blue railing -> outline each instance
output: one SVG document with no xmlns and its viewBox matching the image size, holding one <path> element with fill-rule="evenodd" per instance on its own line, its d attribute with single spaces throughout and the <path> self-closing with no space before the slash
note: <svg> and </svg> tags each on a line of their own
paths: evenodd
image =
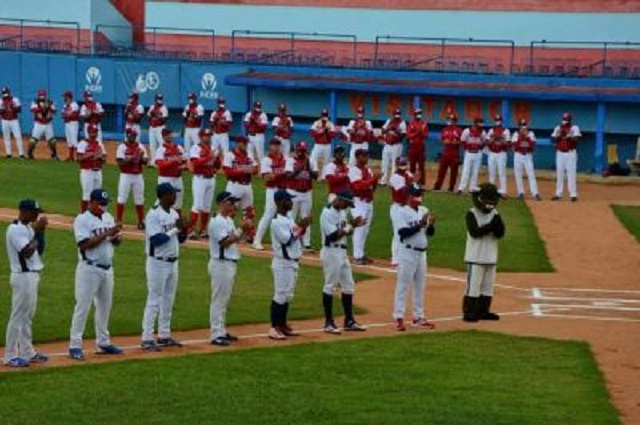
<svg viewBox="0 0 640 425">
<path fill-rule="evenodd" d="M 54 51 L 79 52 L 82 50 L 81 41 L 81 28 L 79 22 L 42 20 L 4 18 L 0 17 L 0 48 L 4 48 L 11 47 L 18 50 L 37 50 Z M 69 29 L 75 31 L 75 36 L 70 39 L 71 41 L 65 43 L 45 36 L 32 36 L 25 34 L 28 28 L 35 28 L 60 29 Z M 3 30 L 3 26 L 8 28 Z M 17 28 L 17 34 L 14 32 Z"/>
</svg>

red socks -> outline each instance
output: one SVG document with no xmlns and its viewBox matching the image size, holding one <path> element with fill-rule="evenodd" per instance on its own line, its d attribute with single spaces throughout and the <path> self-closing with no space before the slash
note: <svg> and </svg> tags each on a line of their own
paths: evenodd
<svg viewBox="0 0 640 425">
<path fill-rule="evenodd" d="M 116 208 L 116 221 L 121 222 L 123 218 L 124 208 L 124 204 L 118 203 L 117 203 Z"/>
<path fill-rule="evenodd" d="M 81 200 L 80 205 L 80 209 L 83 214 L 88 208 L 88 206 L 89 202 L 87 201 Z"/>
<path fill-rule="evenodd" d="M 140 224 L 144 222 L 144 213 L 145 215 L 144 205 L 135 205 L 136 215 L 137 213 L 138 224 Z"/>
<path fill-rule="evenodd" d="M 201 215 L 201 221 L 200 230 L 203 232 L 207 232 L 209 219 L 210 217 L 210 213 L 208 212 L 202 212 Z"/>
<path fill-rule="evenodd" d="M 196 211 L 191 210 L 190 215 L 189 228 L 189 232 L 193 231 L 195 229 L 198 219 L 199 213 Z"/>
</svg>

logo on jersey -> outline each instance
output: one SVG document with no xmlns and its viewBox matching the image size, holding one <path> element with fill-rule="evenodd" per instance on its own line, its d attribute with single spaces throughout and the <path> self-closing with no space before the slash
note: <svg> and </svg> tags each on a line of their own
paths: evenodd
<svg viewBox="0 0 640 425">
<path fill-rule="evenodd" d="M 217 82 L 215 75 L 208 72 L 203 74 L 201 81 L 201 90 L 199 94 L 201 98 L 202 97 L 208 99 L 214 99 L 214 100 L 218 98 L 218 93 L 216 92 Z"/>
<path fill-rule="evenodd" d="M 97 93 L 102 93 L 103 89 L 101 83 L 102 77 L 100 69 L 96 67 L 89 67 L 86 72 L 85 78 L 86 80 L 85 90 Z"/>
<path fill-rule="evenodd" d="M 160 79 L 158 74 L 154 71 L 150 71 L 145 74 L 139 74 L 136 81 L 135 86 L 136 91 L 140 93 L 144 93 L 148 91 L 153 91 L 157 90 L 160 86 Z"/>
</svg>

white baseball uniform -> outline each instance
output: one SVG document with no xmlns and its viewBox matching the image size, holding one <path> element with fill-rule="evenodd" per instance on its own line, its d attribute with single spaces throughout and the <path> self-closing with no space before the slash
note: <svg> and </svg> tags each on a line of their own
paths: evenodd
<svg viewBox="0 0 640 425">
<path fill-rule="evenodd" d="M 391 261 L 392 265 L 397 265 L 397 262 L 399 245 L 398 226 L 400 217 L 398 215 L 405 204 L 406 198 L 406 189 L 411 183 L 413 179 L 412 175 L 407 170 L 403 173 L 397 169 L 391 176 L 389 180 L 389 184 L 392 196 L 392 202 L 390 208 L 390 216 L 393 233 L 391 249 L 392 254 Z"/>
<path fill-rule="evenodd" d="M 239 204 L 243 210 L 254 205 L 253 192 L 251 182 L 251 177 L 256 164 L 256 161 L 249 150 L 244 155 L 234 149 L 224 154 L 223 165 L 228 180 L 226 190 L 233 194 L 233 196 L 240 199 Z M 237 177 L 228 173 L 238 173 Z"/>
<path fill-rule="evenodd" d="M 285 157 L 289 157 L 291 150 L 291 142 L 290 137 L 288 138 L 283 137 L 279 136 L 276 131 L 276 135 L 273 137 L 277 137 L 281 143 L 281 151 Z M 272 128 L 277 129 L 281 122 L 281 118 L 280 115 L 276 115 L 272 121 Z M 294 123 L 291 117 L 287 116 L 289 123 L 290 128 L 293 128 Z"/>
<path fill-rule="evenodd" d="M 130 192 L 133 192 L 134 205 L 144 205 L 144 179 L 142 173 L 142 168 L 141 164 L 126 164 L 121 167 L 121 172 L 119 177 L 117 203 L 120 204 L 126 204 L 128 200 Z M 133 159 L 139 159 L 140 152 L 145 157 L 147 157 L 147 153 L 144 147 L 141 143 L 136 142 L 130 146 L 127 142 L 119 144 L 116 153 L 116 159 L 126 160 Z M 137 156 L 132 158 L 132 154 Z"/>
<path fill-rule="evenodd" d="M 498 258 L 498 238 L 492 233 L 487 234 L 477 238 L 473 238 L 467 231 L 467 236 L 465 250 L 465 262 L 467 265 L 467 285 L 465 294 L 470 297 L 489 296 L 493 296 L 493 285 L 496 273 L 496 266 Z M 468 212 L 474 215 L 478 226 L 479 227 L 489 224 L 498 213 L 495 209 L 485 213 L 473 206 Z"/>
<path fill-rule="evenodd" d="M 75 277 L 75 297 L 76 301 L 70 333 L 70 349 L 82 349 L 82 340 L 88 314 L 93 303 L 95 307 L 95 329 L 97 347 L 111 345 L 108 327 L 109 319 L 112 303 L 114 280 L 113 264 L 114 246 L 111 238 L 107 238 L 93 248 L 86 250 L 79 249 L 78 260 Z M 107 231 L 115 225 L 114 217 L 106 211 L 99 217 L 89 210 L 77 216 L 74 225 L 75 242 L 79 243 Z"/>
<path fill-rule="evenodd" d="M 4 98 L 0 98 L 0 109 L 2 117 L 1 121 L 3 138 L 5 146 L 5 151 L 6 155 L 12 155 L 11 134 L 15 138 L 19 156 L 24 156 L 24 151 L 22 139 L 22 135 L 18 116 L 20 114 L 14 110 L 20 110 L 21 106 L 20 100 L 16 97 L 12 97 L 10 104 L 14 111 L 11 115 L 11 118 L 6 118 L 7 114 L 4 110 L 8 107 L 7 102 Z"/>
<path fill-rule="evenodd" d="M 69 148 L 76 148 L 78 144 L 78 139 L 79 123 L 78 119 L 79 113 L 79 107 L 76 101 L 72 101 L 71 103 L 63 105 L 62 113 L 65 123 L 65 135 L 67 144 Z"/>
<path fill-rule="evenodd" d="M 488 162 L 489 182 L 492 183 L 496 182 L 496 176 L 499 183 L 498 188 L 498 192 L 502 195 L 507 195 L 507 177 L 506 173 L 507 161 L 507 154 L 508 144 L 510 141 L 510 132 L 507 128 L 502 128 L 502 132 L 498 135 L 499 130 L 494 127 L 489 130 L 487 134 L 488 145 L 486 149 L 488 153 Z M 500 145 L 492 146 L 494 137 L 500 140 Z"/>
<path fill-rule="evenodd" d="M 80 111 L 80 117 L 85 120 L 84 129 L 84 133 L 85 137 L 88 137 L 88 127 L 90 123 L 86 121 L 89 116 L 91 112 L 103 114 L 104 110 L 102 104 L 96 101 L 95 104 L 95 110 L 91 111 L 87 106 L 86 103 L 81 106 Z M 101 123 L 99 122 L 94 124 L 98 129 L 98 139 L 102 144 L 103 140 L 103 137 Z"/>
<path fill-rule="evenodd" d="M 350 145 L 349 160 L 348 164 L 351 165 L 355 164 L 355 152 L 360 149 L 364 149 L 368 151 L 369 147 L 369 143 L 367 142 L 357 143 L 353 142 L 354 135 L 348 133 L 352 130 L 354 130 L 356 122 L 355 120 L 351 120 L 348 125 L 345 131 L 349 136 L 349 140 L 351 141 Z M 365 128 L 370 132 L 374 130 L 372 126 L 371 121 L 367 120 L 365 122 Z"/>
<path fill-rule="evenodd" d="M 514 154 L 514 173 L 518 195 L 524 195 L 525 191 L 523 181 L 523 168 L 526 173 L 529 184 L 531 196 L 535 196 L 539 194 L 533 161 L 533 150 L 535 149 L 536 139 L 535 135 L 533 131 L 528 131 L 527 135 L 525 138 L 517 131 L 513 133 L 512 139 Z"/>
<path fill-rule="evenodd" d="M 331 134 L 335 132 L 335 126 L 331 121 L 327 120 L 318 119 L 311 126 L 310 131 L 314 134 L 322 132 L 326 132 L 330 135 L 322 138 L 323 143 L 319 143 L 319 137 L 314 137 L 315 141 L 311 152 L 310 159 L 311 163 L 316 169 L 320 169 L 318 162 L 321 161 L 324 169 L 331 161 L 332 157 Z M 324 180 L 324 174 L 320 176 L 319 180 Z"/>
<path fill-rule="evenodd" d="M 566 175 L 568 190 L 570 197 L 577 197 L 577 160 L 578 162 L 577 149 L 573 146 L 561 147 L 556 141 L 556 197 L 562 197 L 564 190 L 564 180 Z M 580 128 L 576 125 L 571 125 L 565 137 L 569 139 L 582 137 Z M 551 137 L 557 139 L 561 137 L 562 128 L 558 125 L 554 130 Z"/>
<path fill-rule="evenodd" d="M 180 160 L 187 161 L 187 157 L 181 145 L 173 144 L 170 152 L 164 144 L 159 146 L 156 151 L 154 162 L 163 161 L 163 160 L 170 161 L 175 158 L 179 158 Z M 180 176 L 162 175 L 162 170 L 158 176 L 158 184 L 167 182 L 172 184 L 173 187 L 179 190 L 176 194 L 176 200 L 172 208 L 180 209 L 182 208 L 183 198 L 183 181 L 180 172 Z M 170 172 L 167 174 L 175 174 Z"/>
<path fill-rule="evenodd" d="M 11 359 L 19 357 L 28 360 L 37 354 L 32 344 L 32 323 L 36 311 L 38 286 L 43 265 L 40 255 L 44 249 L 44 235 L 38 237 L 29 223 L 23 223 L 16 220 L 7 227 L 6 238 L 6 246 L 11 274 L 10 283 L 12 290 L 12 307 L 6 333 L 5 356 L 4 361 L 8 363 Z M 29 257 L 24 256 L 21 251 L 35 239 L 38 240 L 38 249 Z"/>
<path fill-rule="evenodd" d="M 287 158 L 285 169 L 286 174 L 292 173 L 292 176 L 288 178 L 289 186 L 289 192 L 295 197 L 292 201 L 293 207 L 289 214 L 293 220 L 310 216 L 312 212 L 312 207 L 313 203 L 312 198 L 313 192 L 312 188 L 313 180 L 311 173 L 317 173 L 317 169 L 315 169 L 313 165 L 309 160 L 310 170 L 305 170 L 297 172 L 296 164 L 299 163 L 296 158 Z M 303 237 L 303 243 L 305 247 L 311 247 L 311 226 L 308 226 Z"/>
<path fill-rule="evenodd" d="M 40 140 L 44 136 L 46 141 L 54 140 L 54 134 L 52 122 L 53 115 L 57 110 L 54 102 L 50 102 L 51 119 L 45 118 L 40 118 L 40 120 L 36 114 L 34 121 L 34 125 L 32 131 L 31 138 L 36 140 Z M 39 102 L 34 101 L 31 103 L 30 110 L 35 113 L 40 109 Z"/>
<path fill-rule="evenodd" d="M 201 121 L 204 115 L 204 108 L 201 104 L 193 105 L 187 104 L 182 113 L 185 123 L 183 146 L 185 152 L 190 152 L 192 146 L 195 146 L 200 142 L 199 133 L 201 126 Z M 196 117 L 192 118 L 189 116 L 192 105 L 196 107 L 194 109 Z"/>
<path fill-rule="evenodd" d="M 90 159 L 85 160 L 79 160 L 79 164 L 81 168 L 80 173 L 80 180 L 82 191 L 82 201 L 89 201 L 89 197 L 92 190 L 102 188 L 102 165 L 97 163 L 98 160 Z M 80 156 L 88 153 L 92 153 L 97 156 L 103 157 L 107 154 L 102 142 L 92 143 L 86 140 L 82 140 L 78 145 L 77 152 Z"/>
<path fill-rule="evenodd" d="M 211 113 L 209 121 L 214 133 L 211 141 L 213 145 L 220 149 L 225 153 L 229 151 L 229 137 L 228 128 L 232 122 L 232 113 L 227 109 L 222 112 L 215 110 Z M 220 121 L 224 121 L 220 123 L 216 122 L 216 118 Z"/>
<path fill-rule="evenodd" d="M 478 175 L 482 160 L 482 150 L 487 139 L 486 132 L 483 130 L 477 133 L 473 132 L 469 127 L 462 132 L 461 140 L 465 149 L 462 174 L 458 188 L 458 191 L 464 191 L 468 187 L 470 191 L 474 191 L 478 190 Z"/>
<path fill-rule="evenodd" d="M 265 136 L 264 132 L 258 132 L 254 135 L 248 134 L 249 143 L 248 150 L 251 154 L 254 154 L 256 159 L 260 162 L 264 155 Z M 268 119 L 266 113 L 263 112 L 259 114 L 258 120 L 259 124 L 266 127 L 268 124 Z M 252 113 L 251 111 L 246 113 L 244 120 L 245 123 L 249 123 L 251 119 Z"/>
<path fill-rule="evenodd" d="M 209 272 L 211 279 L 210 327 L 211 331 L 211 340 L 221 337 L 225 337 L 227 333 L 226 326 L 226 312 L 235 281 L 237 270 L 237 263 L 240 258 L 239 252 L 235 243 L 225 248 L 220 243 L 232 235 L 238 234 L 232 217 L 224 217 L 219 214 L 210 219 L 208 230 L 210 241 L 210 251 Z"/>
<path fill-rule="evenodd" d="M 273 301 L 282 305 L 290 302 L 293 298 L 295 286 L 297 281 L 299 265 L 298 261 L 302 253 L 302 246 L 301 239 L 298 233 L 296 224 L 289 216 L 277 214 L 275 218 L 271 221 L 271 230 L 272 252 L 273 257 L 272 262 L 272 268 L 274 280 L 275 290 Z"/>
<path fill-rule="evenodd" d="M 276 190 L 284 187 L 285 183 L 284 179 L 287 160 L 282 154 L 279 158 L 274 158 L 272 154 L 269 154 L 262 159 L 261 166 L 261 171 L 262 175 L 271 174 L 274 176 L 274 180 L 266 182 L 265 197 L 265 206 L 262 217 L 259 222 L 253 244 L 260 245 L 268 227 L 272 219 L 276 214 L 276 206 L 273 198 Z"/>
<path fill-rule="evenodd" d="M 401 120 L 394 129 L 394 132 L 398 134 L 400 141 L 393 143 L 385 142 L 382 153 L 382 162 L 381 166 L 382 170 L 382 176 L 380 182 L 382 184 L 386 184 L 389 180 L 391 175 L 395 172 L 396 166 L 396 159 L 402 156 L 403 145 L 402 144 L 402 139 L 406 134 L 407 128 L 405 120 Z M 391 125 L 393 124 L 392 119 L 387 119 L 382 128 L 383 133 L 391 129 Z"/>
<path fill-rule="evenodd" d="M 347 218 L 347 210 L 338 210 L 330 204 L 324 207 L 320 216 L 320 226 L 323 244 L 320 255 L 323 265 L 324 282 L 323 293 L 332 296 L 334 287 L 339 284 L 343 294 L 354 294 L 354 282 L 347 252 L 347 236 L 345 235 L 337 239 L 332 237 L 336 232 L 345 230 L 348 225 Z"/>
<path fill-rule="evenodd" d="M 171 318 L 177 289 L 179 273 L 178 263 L 179 253 L 179 244 L 184 241 L 176 224 L 179 216 L 176 210 L 172 208 L 167 211 L 157 204 L 148 213 L 145 220 L 146 227 L 145 234 L 147 259 L 146 264 L 146 271 L 148 291 L 148 295 L 144 311 L 142 326 L 142 341 L 148 341 L 153 340 L 156 319 L 158 323 L 158 338 L 171 338 Z"/>
<path fill-rule="evenodd" d="M 167 107 L 164 104 L 158 105 L 154 103 L 148 110 L 147 114 L 150 118 L 149 137 L 150 160 L 152 165 L 155 163 L 156 151 L 163 143 L 162 131 L 165 127 L 165 123 L 169 116 Z"/>
<path fill-rule="evenodd" d="M 141 127 L 140 123 L 132 122 L 125 122 L 125 139 L 126 137 L 126 130 L 130 128 L 134 129 L 135 130 L 137 135 L 136 137 L 136 141 L 140 143 L 141 131 Z M 137 114 L 141 117 L 145 114 L 145 109 L 143 105 L 139 104 L 137 104 L 134 109 Z"/>
<path fill-rule="evenodd" d="M 357 188 L 363 181 L 368 181 L 374 176 L 368 167 L 361 168 L 355 165 L 349 167 L 349 177 L 355 197 L 354 198 L 354 206 L 351 211 L 351 215 L 354 217 L 362 216 L 366 220 L 366 224 L 358 227 L 354 229 L 353 240 L 353 257 L 356 259 L 363 259 L 365 256 L 365 248 L 366 242 L 370 229 L 373 216 L 373 207 L 372 202 L 373 188 L 365 189 L 365 192 L 370 192 L 372 196 L 363 196 Z"/>
<path fill-rule="evenodd" d="M 208 163 L 198 167 L 194 166 L 192 182 L 192 194 L 193 202 L 192 211 L 209 213 L 211 209 L 211 205 L 213 201 L 213 197 L 215 192 L 216 180 L 215 172 L 217 171 L 214 165 L 216 152 L 210 147 L 204 148 L 200 142 L 191 146 L 190 159 L 193 161 L 205 158 L 209 158 Z M 209 148 L 209 152 L 205 151 Z"/>
</svg>

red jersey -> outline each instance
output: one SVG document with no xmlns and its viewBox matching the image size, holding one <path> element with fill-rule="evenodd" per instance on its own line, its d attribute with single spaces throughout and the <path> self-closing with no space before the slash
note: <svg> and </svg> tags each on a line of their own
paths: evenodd
<svg viewBox="0 0 640 425">
<path fill-rule="evenodd" d="M 275 155 L 273 153 L 269 153 L 263 161 L 262 168 L 262 174 L 272 174 L 274 178 L 266 183 L 266 188 L 286 188 L 286 173 L 285 175 L 286 160 L 285 156 L 281 154 Z"/>
<path fill-rule="evenodd" d="M 275 129 L 275 134 L 282 139 L 287 140 L 291 139 L 292 133 L 292 121 L 288 116 L 284 115 L 279 115 L 279 120 L 278 124 Z"/>
<path fill-rule="evenodd" d="M 410 122 L 407 131 L 407 137 L 409 140 L 409 151 L 414 153 L 417 152 L 424 152 L 424 143 L 428 135 L 428 127 L 426 122 L 420 119 L 415 119 Z"/>
<path fill-rule="evenodd" d="M 220 166 L 220 162 L 219 157 L 214 155 L 211 149 L 211 145 L 207 143 L 199 143 L 196 149 L 192 149 L 191 163 L 193 168 L 193 175 L 200 175 L 209 178 L 214 177 Z M 194 158 L 194 153 L 199 154 Z"/>
<path fill-rule="evenodd" d="M 0 99 L 0 116 L 2 120 L 14 120 L 18 118 L 18 115 L 21 111 L 21 107 L 18 101 L 14 97 L 10 96 L 9 97 Z"/>
<path fill-rule="evenodd" d="M 339 162 L 334 160 L 334 161 L 328 164 L 325 169 L 325 178 L 327 182 L 329 190 L 329 193 L 336 194 L 342 191 L 350 188 L 349 171 L 349 167 L 343 162 Z"/>
<path fill-rule="evenodd" d="M 444 144 L 443 154 L 447 154 L 453 156 L 458 156 L 461 142 L 462 129 L 454 125 L 449 125 L 442 129 L 441 135 L 441 139 Z"/>
<path fill-rule="evenodd" d="M 45 100 L 35 100 L 33 101 L 30 109 L 34 116 L 34 121 L 41 124 L 46 125 L 52 122 L 56 109 L 56 108 L 54 103 L 47 99 Z"/>
<path fill-rule="evenodd" d="M 351 189 L 355 197 L 359 198 L 367 202 L 371 202 L 373 199 L 373 194 L 377 184 L 377 179 L 368 167 L 355 165 L 351 168 L 349 173 L 351 182 Z"/>
<path fill-rule="evenodd" d="M 91 124 L 100 124 L 102 118 L 102 114 L 99 107 L 97 102 L 93 101 L 89 101 L 91 102 L 87 102 L 83 105 L 86 109 L 86 113 L 85 122 Z"/>
<path fill-rule="evenodd" d="M 248 115 L 248 120 L 245 121 L 245 127 L 248 131 L 249 135 L 264 134 L 266 127 L 266 123 L 262 122 L 262 117 L 263 113 L 259 112 L 251 111 Z"/>
<path fill-rule="evenodd" d="M 101 170 L 103 166 L 104 156 L 105 153 L 101 145 L 97 139 L 93 140 L 89 139 L 81 142 L 78 146 L 79 168 L 85 170 L 91 170 L 96 171 Z"/>
<path fill-rule="evenodd" d="M 355 119 L 354 122 L 350 138 L 350 142 L 358 144 L 363 143 L 367 143 L 373 139 L 373 134 L 371 130 L 367 126 L 367 121 L 364 119 Z"/>
<path fill-rule="evenodd" d="M 571 134 L 572 124 L 568 124 L 566 125 L 560 125 L 560 129 L 559 134 L 557 138 L 556 145 L 556 151 L 566 152 L 577 149 L 577 144 L 574 138 L 568 136 Z"/>
<path fill-rule="evenodd" d="M 174 143 L 163 143 L 156 153 L 156 157 L 155 162 L 158 168 L 158 175 L 164 177 L 181 177 L 182 173 L 182 167 L 185 162 L 184 155 L 181 147 Z"/>
<path fill-rule="evenodd" d="M 210 125 L 215 134 L 221 134 L 228 133 L 231 126 L 231 121 L 228 120 L 226 116 L 226 109 L 221 109 L 219 108 L 212 113 L 210 120 Z"/>
<path fill-rule="evenodd" d="M 382 136 L 385 144 L 391 145 L 395 145 L 401 143 L 403 138 L 403 134 L 402 129 L 403 125 L 403 120 L 399 118 L 394 118 L 389 121 L 388 127 L 384 128 Z"/>
<path fill-rule="evenodd" d="M 492 128 L 492 134 L 491 138 L 488 143 L 487 147 L 491 152 L 496 153 L 506 152 L 508 149 L 508 145 L 504 135 L 505 129 L 501 126 L 497 126 Z"/>
<path fill-rule="evenodd" d="M 302 159 L 296 158 L 291 159 L 292 163 L 288 169 L 287 187 L 292 190 L 299 192 L 307 192 L 312 190 L 313 182 L 316 176 L 311 167 L 310 161 L 306 156 Z"/>
<path fill-rule="evenodd" d="M 62 110 L 61 114 L 64 122 L 66 123 L 79 121 L 79 108 L 76 102 L 72 102 L 68 104 L 67 103 L 63 104 Z"/>
<path fill-rule="evenodd" d="M 407 189 L 413 182 L 413 178 L 412 174 L 408 171 L 403 171 L 397 170 L 391 177 L 389 182 L 390 184 L 392 202 L 401 205 L 406 205 Z"/>
<path fill-rule="evenodd" d="M 149 123 L 151 127 L 160 127 L 165 125 L 168 118 L 164 115 L 166 111 L 166 106 L 159 104 L 155 103 L 150 109 L 149 113 L 150 119 Z"/>
<path fill-rule="evenodd" d="M 124 163 L 118 165 L 122 174 L 133 174 L 137 175 L 142 174 L 144 165 L 143 160 L 146 153 L 139 143 L 135 142 L 131 143 L 126 142 L 119 145 L 116 158 L 124 161 Z"/>
<path fill-rule="evenodd" d="M 228 180 L 234 182 L 244 184 L 251 184 L 252 175 L 255 173 L 255 160 L 249 155 L 247 151 L 242 151 L 235 149 L 226 154 L 223 165 L 224 172 Z"/>
<path fill-rule="evenodd" d="M 202 121 L 203 116 L 202 109 L 201 105 L 189 103 L 184 109 L 183 114 L 183 120 L 186 128 L 200 128 Z"/>
<path fill-rule="evenodd" d="M 528 154 L 532 153 L 535 148 L 536 142 L 535 138 L 533 137 L 531 131 L 526 134 L 522 134 L 521 132 L 518 132 L 515 137 L 513 143 L 513 148 L 515 152 L 522 154 Z"/>
<path fill-rule="evenodd" d="M 126 106 L 124 111 L 125 115 L 125 119 L 127 124 L 132 125 L 140 124 L 141 123 L 144 111 L 141 106 L 138 102 L 129 102 Z"/>
<path fill-rule="evenodd" d="M 467 133 L 463 132 L 463 139 L 462 145 L 465 150 L 470 153 L 476 153 L 482 150 L 485 140 L 485 134 L 483 129 L 479 127 L 471 127 L 466 130 Z"/>
</svg>

